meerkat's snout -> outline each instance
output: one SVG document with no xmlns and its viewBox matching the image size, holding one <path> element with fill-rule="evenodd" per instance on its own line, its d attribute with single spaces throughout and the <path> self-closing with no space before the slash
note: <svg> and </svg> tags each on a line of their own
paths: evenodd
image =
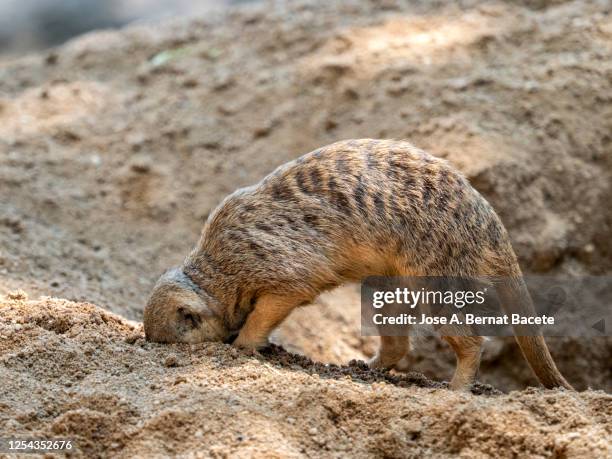
<svg viewBox="0 0 612 459">
<path fill-rule="evenodd" d="M 150 341 L 169 343 L 177 342 L 188 343 L 194 343 L 210 341 L 217 341 L 222 342 L 233 341 L 233 336 L 225 326 L 221 318 L 217 317 L 206 300 L 204 293 L 199 291 L 196 287 L 179 268 L 168 270 L 157 282 L 144 310 L 144 326 L 146 339 Z"/>
</svg>

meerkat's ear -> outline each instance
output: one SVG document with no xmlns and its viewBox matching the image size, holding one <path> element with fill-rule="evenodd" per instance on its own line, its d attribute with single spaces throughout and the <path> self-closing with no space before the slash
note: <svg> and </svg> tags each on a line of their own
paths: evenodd
<svg viewBox="0 0 612 459">
<path fill-rule="evenodd" d="M 178 306 L 177 311 L 180 322 L 184 324 L 189 328 L 198 328 L 201 324 L 202 320 L 199 314 L 191 309 L 187 307 L 183 306 Z"/>
</svg>

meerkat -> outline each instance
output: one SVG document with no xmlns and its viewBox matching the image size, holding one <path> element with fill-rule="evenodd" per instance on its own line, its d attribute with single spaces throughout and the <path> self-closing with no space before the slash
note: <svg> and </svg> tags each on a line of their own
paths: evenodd
<svg viewBox="0 0 612 459">
<path fill-rule="evenodd" d="M 493 208 L 448 161 L 432 156 L 404 141 L 363 139 L 343 141 L 317 149 L 279 167 L 256 185 L 240 189 L 227 197 L 209 216 L 196 246 L 180 266 L 167 271 L 156 284 L 144 310 L 144 327 L 147 340 L 161 342 L 183 342 L 224 341 L 245 348 L 258 348 L 267 344 L 269 334 L 297 307 L 311 303 L 320 293 L 348 282 L 358 282 L 369 276 L 500 276 L 511 280 L 500 292 L 501 301 L 519 301 L 519 310 L 533 310 L 509 236 Z M 571 387 L 558 370 L 542 336 L 517 336 L 516 340 L 536 376 L 546 388 Z M 475 336 L 442 336 L 455 352 L 457 363 L 450 387 L 459 390 L 469 387 L 478 372 L 483 337 Z M 409 348 L 409 336 L 382 337 L 378 354 L 368 362 L 373 367 L 400 368 L 404 366 Z"/>
</svg>

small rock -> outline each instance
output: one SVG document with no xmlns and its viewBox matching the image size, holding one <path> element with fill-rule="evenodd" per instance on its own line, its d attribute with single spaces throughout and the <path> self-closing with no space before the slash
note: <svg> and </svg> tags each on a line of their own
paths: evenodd
<svg viewBox="0 0 612 459">
<path fill-rule="evenodd" d="M 325 439 L 321 437 L 314 437 L 313 440 L 317 445 L 322 446 L 326 445 L 327 442 L 326 439 Z"/>
<path fill-rule="evenodd" d="M 7 217 L 3 217 L 5 218 L 0 219 L 0 225 L 2 225 L 6 226 L 11 229 L 14 234 L 20 234 L 24 232 L 25 228 L 23 224 L 19 218 Z"/>
<path fill-rule="evenodd" d="M 331 56 L 327 58 L 323 61 L 321 66 L 324 70 L 328 70 L 334 72 L 338 74 L 343 74 L 351 70 L 355 62 L 355 57 L 346 55 L 348 56 Z"/>
<path fill-rule="evenodd" d="M 228 357 L 232 358 L 236 358 L 238 357 L 240 353 L 239 352 L 235 347 L 232 347 L 227 351 Z"/>
<path fill-rule="evenodd" d="M 206 346 L 203 350 L 204 355 L 211 356 L 212 356 L 216 353 L 215 349 L 211 344 L 210 346 Z"/>
<path fill-rule="evenodd" d="M 184 80 L 182 84 L 183 87 L 186 88 L 194 88 L 198 86 L 199 84 L 198 80 L 194 78 L 189 78 L 185 80 Z"/>
<path fill-rule="evenodd" d="M 326 131 L 330 131 L 334 129 L 338 126 L 338 122 L 336 120 L 329 118 L 325 121 L 325 125 L 324 127 Z"/>
<path fill-rule="evenodd" d="M 125 342 L 128 344 L 133 344 L 140 338 L 140 334 L 138 333 L 132 333 L 125 338 Z"/>
<path fill-rule="evenodd" d="M 213 91 L 223 91 L 232 87 L 235 83 L 235 79 L 229 74 L 224 73 L 216 76 L 214 80 L 213 87 Z"/>
<path fill-rule="evenodd" d="M 272 129 L 272 125 L 271 123 L 267 123 L 262 125 L 255 128 L 253 132 L 254 139 L 255 138 L 260 138 L 265 137 L 269 135 Z"/>
<path fill-rule="evenodd" d="M 229 104 L 225 103 L 221 104 L 217 107 L 217 111 L 221 114 L 226 116 L 230 116 L 236 114 L 238 110 L 237 108 Z"/>
<path fill-rule="evenodd" d="M 402 81 L 404 82 L 397 83 L 389 86 L 386 90 L 387 93 L 392 96 L 398 96 L 404 93 L 410 89 L 410 85 L 408 81 Z"/>
<path fill-rule="evenodd" d="M 145 174 L 150 172 L 152 168 L 152 162 L 150 156 L 140 155 L 135 155 L 135 156 L 130 163 L 130 169 L 134 172 L 141 174 Z"/>
<path fill-rule="evenodd" d="M 131 146 L 132 150 L 136 151 L 142 147 L 147 141 L 147 137 L 144 133 L 139 131 L 135 131 L 130 133 L 126 135 L 125 141 Z"/>
<path fill-rule="evenodd" d="M 51 66 L 57 64 L 58 60 L 58 56 L 56 53 L 52 52 L 48 54 L 45 59 L 45 64 Z"/>
<path fill-rule="evenodd" d="M 179 361 L 177 356 L 175 355 L 170 355 L 164 360 L 163 365 L 166 367 L 178 367 L 179 365 Z"/>
</svg>

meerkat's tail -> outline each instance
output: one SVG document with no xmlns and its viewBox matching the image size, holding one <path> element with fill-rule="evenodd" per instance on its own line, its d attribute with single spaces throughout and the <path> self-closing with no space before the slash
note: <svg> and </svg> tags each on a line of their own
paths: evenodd
<svg viewBox="0 0 612 459">
<path fill-rule="evenodd" d="M 570 390 L 574 390 L 558 370 L 542 335 L 536 334 L 531 326 L 519 326 L 514 326 L 515 338 L 524 356 L 532 370 L 543 386 L 549 389 L 557 387 L 563 387 Z M 496 286 L 498 295 L 504 310 L 508 313 L 516 313 L 522 315 L 536 315 L 530 295 L 522 277 L 507 277 Z"/>
</svg>

